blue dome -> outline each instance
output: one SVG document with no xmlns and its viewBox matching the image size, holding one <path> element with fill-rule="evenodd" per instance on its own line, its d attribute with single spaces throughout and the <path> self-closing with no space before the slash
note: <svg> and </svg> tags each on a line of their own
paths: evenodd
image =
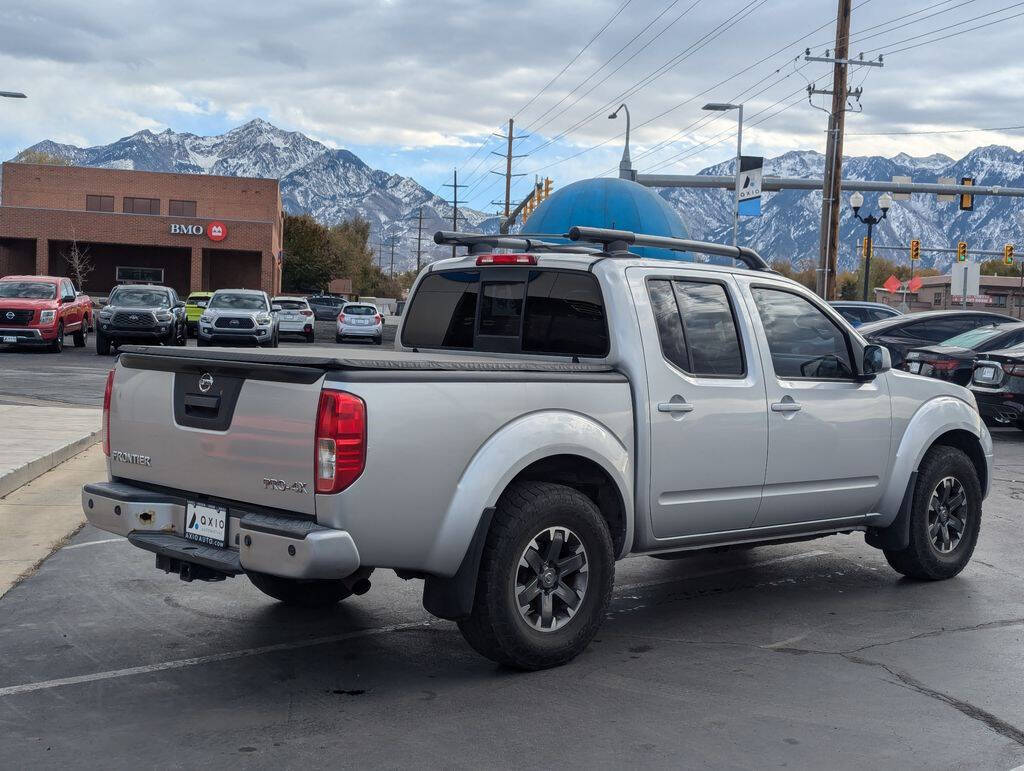
<svg viewBox="0 0 1024 771">
<path fill-rule="evenodd" d="M 605 227 L 653 235 L 689 238 L 678 214 L 667 201 L 651 189 L 629 180 L 614 178 L 595 178 L 578 181 L 556 191 L 535 210 L 521 230 L 525 233 L 564 234 L 573 226 Z M 632 247 L 631 251 L 641 256 L 681 260 L 691 260 L 689 253 L 649 247 Z"/>
</svg>

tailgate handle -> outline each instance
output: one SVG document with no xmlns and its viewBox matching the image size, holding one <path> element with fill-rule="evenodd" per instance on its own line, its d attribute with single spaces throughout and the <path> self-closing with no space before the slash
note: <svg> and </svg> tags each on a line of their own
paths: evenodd
<svg viewBox="0 0 1024 771">
<path fill-rule="evenodd" d="M 207 396 L 196 394 L 186 394 L 184 398 L 184 404 L 187 409 L 199 409 L 208 410 L 216 412 L 219 408 L 220 404 L 220 396 Z"/>
</svg>

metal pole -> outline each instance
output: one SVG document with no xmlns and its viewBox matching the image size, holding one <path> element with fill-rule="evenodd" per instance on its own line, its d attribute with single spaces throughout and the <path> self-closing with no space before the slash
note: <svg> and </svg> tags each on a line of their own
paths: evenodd
<svg viewBox="0 0 1024 771">
<path fill-rule="evenodd" d="M 1024 259 L 1020 263 L 1021 280 L 1020 285 L 1020 294 L 1016 300 L 1018 307 L 1018 318 L 1021 319 L 1024 311 L 1024 286 Z"/>
<path fill-rule="evenodd" d="M 423 207 L 421 206 L 418 213 L 418 224 L 417 247 L 417 274 L 421 268 L 422 234 L 423 216 Z"/>
<path fill-rule="evenodd" d="M 734 213 L 733 246 L 738 245 L 738 211 L 741 171 L 742 135 L 743 113 L 743 104 L 738 105 L 738 120 L 737 147 L 735 177 L 736 177 L 734 193 Z"/>
<path fill-rule="evenodd" d="M 965 259 L 964 266 L 964 279 L 962 293 L 962 308 L 966 310 L 967 304 L 967 291 L 968 273 L 969 261 Z"/>
<path fill-rule="evenodd" d="M 870 275 L 870 263 L 872 251 L 872 239 L 873 217 L 869 217 L 867 221 L 867 246 L 864 263 L 864 273 L 862 299 L 867 302 L 868 298 Z"/>
<path fill-rule="evenodd" d="M 508 120 L 508 131 L 506 161 L 505 188 L 504 209 L 504 216 L 507 220 L 510 213 L 510 200 L 511 188 L 512 166 L 513 124 L 513 117 Z"/>
<path fill-rule="evenodd" d="M 394 278 L 394 256 L 395 250 L 396 236 L 393 234 L 391 237 L 391 247 L 390 270 L 390 278 Z"/>
</svg>

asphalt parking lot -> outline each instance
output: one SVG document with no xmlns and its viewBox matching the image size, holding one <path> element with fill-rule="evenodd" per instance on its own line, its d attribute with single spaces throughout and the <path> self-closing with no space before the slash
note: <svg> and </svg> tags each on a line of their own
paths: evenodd
<svg viewBox="0 0 1024 771">
<path fill-rule="evenodd" d="M 430 618 L 420 606 L 421 584 L 378 570 L 368 595 L 352 598 L 328 613 L 288 609 L 268 599 L 241 577 L 217 584 L 185 583 L 153 569 L 153 557 L 88 526 L 0 600 L 0 755 L 23 768 L 87 765 L 114 768 L 211 766 L 271 768 L 323 766 L 486 767 L 514 765 L 527 768 L 590 767 L 1011 768 L 1024 764 L 1024 560 L 1021 556 L 1021 502 L 1024 498 L 1024 432 L 996 430 L 997 469 L 975 558 L 959 578 L 934 585 L 902 579 L 857 535 L 672 560 L 637 558 L 620 562 L 610 618 L 588 651 L 566 667 L 530 675 L 505 670 L 473 654 L 453 624 Z M 69 349 L 63 355 L 14 354 L 20 361 L 94 362 L 96 355 Z M 11 391 L 7 354 L 0 354 L 0 393 Z M 98 383 L 110 361 L 100 359 Z"/>
</svg>

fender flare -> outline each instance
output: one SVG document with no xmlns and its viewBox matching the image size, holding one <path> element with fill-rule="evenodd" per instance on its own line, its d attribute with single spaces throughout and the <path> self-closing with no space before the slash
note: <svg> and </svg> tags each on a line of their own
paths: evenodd
<svg viewBox="0 0 1024 771">
<path fill-rule="evenodd" d="M 628 550 L 633 534 L 633 497 L 632 462 L 629 449 L 603 424 L 586 415 L 564 410 L 545 410 L 522 415 L 499 429 L 483 444 L 464 469 L 431 549 L 428 564 L 432 566 L 424 587 L 424 606 L 435 615 L 453 620 L 464 617 L 471 611 L 482 550 L 498 499 L 511 481 L 524 469 L 539 460 L 558 455 L 577 455 L 593 462 L 606 472 L 618 489 L 624 508 L 626 535 L 624 550 Z"/>
<path fill-rule="evenodd" d="M 895 549 L 904 548 L 908 538 L 910 510 L 918 469 L 924 456 L 941 436 L 952 431 L 964 431 L 977 439 L 987 462 L 991 462 L 992 442 L 978 412 L 961 399 L 948 395 L 942 395 L 929 400 L 918 409 L 907 424 L 894 457 L 888 483 L 876 509 L 880 516 L 869 530 L 868 544 Z M 883 536 L 885 530 L 891 531 Z"/>
</svg>

